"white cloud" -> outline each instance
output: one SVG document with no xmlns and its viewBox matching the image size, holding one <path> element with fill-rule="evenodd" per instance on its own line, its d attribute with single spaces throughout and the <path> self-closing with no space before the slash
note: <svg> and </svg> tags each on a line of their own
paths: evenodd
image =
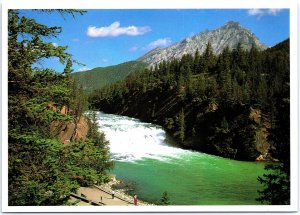
<svg viewBox="0 0 300 215">
<path fill-rule="evenodd" d="M 172 42 L 170 38 L 162 38 L 158 39 L 150 43 L 142 49 L 146 50 L 150 50 L 153 49 L 157 47 L 165 47 L 169 46 Z"/>
<path fill-rule="evenodd" d="M 268 15 L 275 16 L 282 10 L 280 9 L 251 9 L 249 10 L 248 11 L 248 15 L 253 16 L 258 16 L 260 19 L 260 17 Z"/>
<path fill-rule="evenodd" d="M 248 11 L 248 15 L 254 16 L 258 15 L 262 15 L 263 13 L 264 12 L 260 9 L 251 9 L 249 10 Z"/>
<path fill-rule="evenodd" d="M 92 70 L 88 67 L 84 67 L 77 70 L 79 71 L 76 72 L 81 72 L 89 70 Z"/>
<path fill-rule="evenodd" d="M 58 47 L 58 44 L 53 42 L 52 44 L 54 47 Z"/>
<path fill-rule="evenodd" d="M 269 15 L 274 15 L 275 16 L 282 10 L 280 9 L 269 9 L 268 12 Z"/>
<path fill-rule="evenodd" d="M 152 30 L 151 29 L 149 26 L 138 27 L 134 26 L 122 27 L 120 26 L 120 22 L 114 22 L 109 26 L 101 27 L 97 28 L 96 26 L 89 26 L 87 30 L 87 35 L 90 37 L 116 37 L 121 35 L 125 35 L 132 36 L 142 35 Z"/>
</svg>

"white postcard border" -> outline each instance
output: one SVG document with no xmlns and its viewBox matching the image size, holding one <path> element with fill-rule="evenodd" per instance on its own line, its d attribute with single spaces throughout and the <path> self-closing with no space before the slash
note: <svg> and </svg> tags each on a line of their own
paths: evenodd
<svg viewBox="0 0 300 215">
<path fill-rule="evenodd" d="M 298 17 L 297 10 L 298 6 L 296 1 L 286 1 L 274 0 L 270 1 L 248 0 L 211 0 L 207 1 L 191 0 L 186 1 L 178 0 L 155 0 L 147 1 L 135 0 L 85 1 L 80 0 L 71 2 L 65 1 L 54 1 L 46 0 L 42 1 L 38 0 L 24 1 L 10 0 L 2 4 L 2 78 L 1 82 L 2 100 L 2 119 L 1 123 L 2 139 L 2 211 L 5 212 L 288 212 L 297 211 L 299 198 L 298 193 L 299 160 L 298 159 L 299 152 L 298 143 L 299 119 L 298 86 L 299 80 L 297 63 L 298 57 L 297 52 L 298 43 L 297 39 L 298 31 Z M 64 9 L 152 9 L 207 9 L 211 8 L 218 9 L 274 8 L 285 8 L 290 10 L 290 57 L 291 109 L 291 173 L 291 205 L 287 206 L 267 206 L 263 205 L 247 206 L 144 206 L 134 207 L 112 206 L 99 207 L 91 206 L 80 207 L 76 206 L 8 206 L 8 144 L 8 125 L 7 116 L 8 118 L 7 73 L 8 64 L 7 59 L 7 9 L 47 9 L 55 9 L 59 8 Z"/>
</svg>

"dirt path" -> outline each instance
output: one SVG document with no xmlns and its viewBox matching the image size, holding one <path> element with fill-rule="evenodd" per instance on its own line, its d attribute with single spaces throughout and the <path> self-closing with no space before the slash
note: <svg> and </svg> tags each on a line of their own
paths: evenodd
<svg viewBox="0 0 300 215">
<path fill-rule="evenodd" d="M 117 206 L 115 205 L 124 206 L 133 206 L 133 204 L 118 198 L 118 194 L 116 193 L 114 198 L 112 198 L 112 195 L 105 192 L 95 187 L 80 187 L 77 192 L 77 196 L 78 194 L 80 196 L 81 194 L 85 195 L 87 200 L 97 202 L 103 203 L 104 205 L 108 205 Z M 102 201 L 101 199 L 102 196 Z"/>
<path fill-rule="evenodd" d="M 133 200 L 134 202 L 134 200 L 133 196 L 127 194 L 125 189 L 113 189 L 112 187 L 121 183 L 123 182 L 116 180 L 114 176 L 111 181 L 107 183 L 100 185 L 95 185 L 91 187 L 81 187 L 78 189 L 76 195 L 75 193 L 71 194 L 70 200 L 69 202 L 70 204 L 74 204 L 78 206 L 85 206 L 89 205 L 89 206 L 93 205 L 98 206 L 134 206 Z M 138 206 L 154 206 L 154 204 L 139 200 L 138 201 Z M 115 195 L 113 199 L 111 193 L 115 191 Z"/>
</svg>

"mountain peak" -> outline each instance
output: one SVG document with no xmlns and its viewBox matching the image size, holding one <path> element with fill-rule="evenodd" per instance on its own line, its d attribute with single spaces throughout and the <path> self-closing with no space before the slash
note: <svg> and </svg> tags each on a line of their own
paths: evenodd
<svg viewBox="0 0 300 215">
<path fill-rule="evenodd" d="M 241 27 L 239 22 L 231 21 L 227 22 L 223 27 L 229 27 L 240 28 Z"/>
<path fill-rule="evenodd" d="M 255 44 L 257 48 L 262 50 L 266 48 L 257 38 L 252 32 L 247 29 L 242 27 L 238 22 L 233 21 L 229 21 L 224 25 L 214 30 L 206 30 L 195 35 L 191 37 L 186 38 L 183 40 L 166 48 L 155 49 L 147 53 L 143 56 L 136 60 L 149 64 L 149 66 L 153 66 L 163 61 L 169 61 L 174 58 L 179 59 L 185 54 L 194 54 L 198 48 L 200 54 L 204 52 L 206 48 L 206 45 L 210 42 L 212 46 L 213 50 L 215 54 L 220 54 L 226 46 L 231 49 L 236 48 L 239 43 L 246 49 L 251 49 L 252 45 Z"/>
</svg>

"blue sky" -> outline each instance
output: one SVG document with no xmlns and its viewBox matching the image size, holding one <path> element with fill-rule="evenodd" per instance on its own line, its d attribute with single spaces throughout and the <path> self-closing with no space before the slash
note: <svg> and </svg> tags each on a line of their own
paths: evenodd
<svg viewBox="0 0 300 215">
<path fill-rule="evenodd" d="M 73 65 L 74 71 L 80 71 L 97 67 L 109 66 L 136 59 L 157 46 L 164 47 L 168 46 L 207 29 L 212 30 L 217 28 L 223 25 L 229 21 L 235 21 L 240 23 L 244 27 L 250 30 L 267 46 L 272 46 L 280 42 L 289 37 L 289 10 L 267 9 L 204 9 L 180 10 L 152 10 L 145 9 L 141 10 L 90 10 L 82 16 L 78 14 L 75 19 L 70 16 L 63 17 L 57 13 L 48 14 L 37 12 L 22 10 L 22 14 L 34 18 L 39 22 L 51 26 L 61 26 L 63 30 L 59 37 L 49 40 L 57 45 L 69 46 L 67 51 L 73 55 L 74 59 L 86 65 Z M 58 60 L 54 59 L 41 61 L 43 67 L 49 67 L 59 71 L 63 71 L 64 66 L 59 64 Z"/>
</svg>

